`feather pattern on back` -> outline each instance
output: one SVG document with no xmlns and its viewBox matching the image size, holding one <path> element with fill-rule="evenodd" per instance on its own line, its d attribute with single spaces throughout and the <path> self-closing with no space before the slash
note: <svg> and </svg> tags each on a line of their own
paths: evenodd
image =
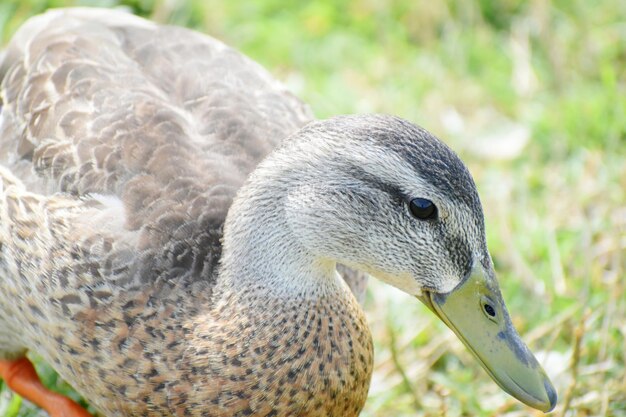
<svg viewBox="0 0 626 417">
<path fill-rule="evenodd" d="M 155 262 L 163 262 L 157 269 L 210 277 L 220 256 L 221 229 L 228 209 L 236 192 L 256 165 L 284 138 L 311 119 L 311 113 L 305 105 L 289 93 L 257 64 L 216 40 L 182 28 L 155 25 L 128 15 L 120 20 L 120 13 L 85 10 L 51 12 L 28 22 L 16 36 L 0 69 L 4 107 L 2 115 L 0 157 L 8 168 L 24 182 L 29 190 L 48 195 L 59 192 L 80 196 L 99 194 L 120 198 L 119 207 L 124 209 L 127 229 L 137 231 L 137 248 Z"/>
</svg>

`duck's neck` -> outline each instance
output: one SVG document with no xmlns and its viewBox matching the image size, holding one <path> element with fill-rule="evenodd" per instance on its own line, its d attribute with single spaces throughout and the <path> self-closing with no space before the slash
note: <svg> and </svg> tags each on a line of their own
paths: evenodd
<svg viewBox="0 0 626 417">
<path fill-rule="evenodd" d="M 348 287 L 336 272 L 336 265 L 334 261 L 313 253 L 301 244 L 290 227 L 283 208 L 285 190 L 284 185 L 270 183 L 266 184 L 249 186 L 242 191 L 231 208 L 225 228 L 224 249 L 218 288 L 230 292 L 246 292 L 253 291 L 257 295 L 288 300 L 309 300 L 335 298 L 340 302 L 350 296 Z"/>
</svg>

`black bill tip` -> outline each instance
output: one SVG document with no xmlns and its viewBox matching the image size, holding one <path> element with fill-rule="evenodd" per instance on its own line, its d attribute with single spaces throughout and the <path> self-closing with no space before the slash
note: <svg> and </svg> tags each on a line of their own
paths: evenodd
<svg viewBox="0 0 626 417">
<path fill-rule="evenodd" d="M 551 411 L 555 408 L 557 401 L 558 397 L 555 389 L 547 378 L 544 381 L 544 385 L 550 404 L 550 408 L 545 412 L 549 412 Z"/>
</svg>

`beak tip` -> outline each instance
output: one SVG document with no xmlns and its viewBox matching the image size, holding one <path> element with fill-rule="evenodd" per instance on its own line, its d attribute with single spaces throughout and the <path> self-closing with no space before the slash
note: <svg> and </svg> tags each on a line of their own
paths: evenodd
<svg viewBox="0 0 626 417">
<path fill-rule="evenodd" d="M 544 387 L 545 387 L 549 402 L 550 407 L 546 411 L 546 412 L 550 412 L 555 408 L 558 397 L 555 389 L 549 380 L 546 378 L 544 381 Z"/>
</svg>

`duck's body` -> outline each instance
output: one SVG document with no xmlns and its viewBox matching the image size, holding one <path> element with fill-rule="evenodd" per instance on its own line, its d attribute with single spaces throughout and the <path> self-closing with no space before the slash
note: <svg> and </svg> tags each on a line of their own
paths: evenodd
<svg viewBox="0 0 626 417">
<path fill-rule="evenodd" d="M 0 360 L 19 358 L 29 349 L 37 351 L 105 416 L 357 416 L 364 405 L 372 370 L 372 339 L 358 302 L 335 269 L 337 261 L 368 272 L 414 295 L 452 293 L 479 267 L 501 318 L 498 336 L 535 376 L 537 365 L 507 332 L 512 329 L 499 297 L 484 239 L 482 209 L 471 177 L 456 155 L 427 132 L 399 119 L 385 116 L 347 117 L 312 123 L 298 131 L 311 117 L 309 110 L 253 62 L 215 40 L 180 28 L 161 27 L 118 12 L 82 9 L 50 12 L 27 23 L 12 41 L 0 69 L 2 108 L 0 127 Z M 423 221 L 412 218 L 405 199 L 425 195 L 438 204 L 440 216 Z M 445 298 L 428 298 L 429 307 L 446 312 Z M 258 163 L 290 134 L 297 132 L 262 163 Z"/>
<path fill-rule="evenodd" d="M 371 371 L 372 347 L 364 318 L 352 295 L 341 286 L 333 303 L 325 299 L 260 299 L 258 291 L 246 285 L 218 284 L 218 265 L 224 219 L 234 196 L 254 167 L 283 139 L 310 119 L 310 111 L 256 64 L 217 41 L 180 28 L 158 26 L 120 13 L 77 10 L 51 13 L 30 21 L 14 39 L 3 65 L 1 147 L 2 172 L 1 233 L 2 247 L 0 313 L 0 353 L 7 358 L 21 356 L 26 348 L 36 350 L 106 415 L 239 415 L 268 401 L 280 415 L 357 415 L 365 399 Z M 331 343 L 329 332 L 350 336 Z"/>
</svg>

